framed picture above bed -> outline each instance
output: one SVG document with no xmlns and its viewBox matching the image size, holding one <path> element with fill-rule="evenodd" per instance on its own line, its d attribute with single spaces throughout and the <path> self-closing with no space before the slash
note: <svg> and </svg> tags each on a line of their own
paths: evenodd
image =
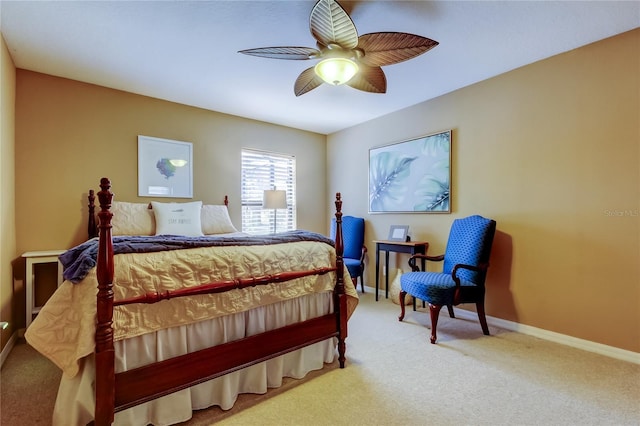
<svg viewBox="0 0 640 426">
<path fill-rule="evenodd" d="M 138 195 L 152 197 L 193 198 L 193 171 L 192 166 L 193 162 L 192 143 L 138 135 Z"/>
<path fill-rule="evenodd" d="M 451 130 L 448 130 L 414 139 L 369 149 L 369 213 L 451 213 Z"/>
</svg>

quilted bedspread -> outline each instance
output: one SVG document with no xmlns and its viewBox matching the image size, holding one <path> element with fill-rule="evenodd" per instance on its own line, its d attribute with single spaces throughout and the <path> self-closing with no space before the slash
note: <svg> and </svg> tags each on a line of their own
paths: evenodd
<svg viewBox="0 0 640 426">
<path fill-rule="evenodd" d="M 117 236 L 112 238 L 114 254 L 129 253 L 144 253 L 202 247 L 225 246 L 240 246 L 278 244 L 300 241 L 315 241 L 322 242 L 334 246 L 334 241 L 320 234 L 302 230 L 295 230 L 276 234 L 260 236 L 245 235 L 236 235 L 191 237 L 175 235 L 141 236 Z M 64 278 L 75 283 L 81 281 L 96 264 L 99 243 L 98 239 L 94 238 L 67 251 L 60 256 L 60 260 L 64 267 Z"/>
<path fill-rule="evenodd" d="M 120 300 L 145 294 L 196 286 L 216 281 L 263 276 L 286 271 L 302 271 L 335 265 L 336 253 L 332 246 L 322 242 L 301 241 L 289 243 L 263 245 L 203 247 L 147 253 L 123 253 L 114 256 L 114 300 Z M 120 340 L 162 329 L 249 310 L 255 307 L 298 297 L 306 294 L 333 291 L 335 284 L 335 273 L 298 278 L 294 280 L 219 293 L 166 300 L 151 305 L 137 304 L 114 307 L 114 340 Z M 69 376 L 77 374 L 80 359 L 93 352 L 96 317 L 96 302 L 97 286 L 96 269 L 92 268 L 78 284 L 66 280 L 52 296 L 26 331 L 25 338 L 33 347 L 51 360 Z M 348 316 L 358 304 L 358 297 L 345 267 L 345 287 L 348 298 Z"/>
</svg>

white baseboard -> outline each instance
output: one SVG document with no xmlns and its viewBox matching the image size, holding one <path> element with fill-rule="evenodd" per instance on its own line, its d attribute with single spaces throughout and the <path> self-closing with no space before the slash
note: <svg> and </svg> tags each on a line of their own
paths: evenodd
<svg viewBox="0 0 640 426">
<path fill-rule="evenodd" d="M 1 368 L 9 354 L 15 345 L 18 338 L 18 333 L 17 331 L 12 334 L 12 335 L 3 349 L 0 353 L 0 368 Z"/>
<path fill-rule="evenodd" d="M 546 340 L 602 355 L 636 364 L 640 364 L 640 353 L 635 352 L 598 343 L 566 335 L 498 318 L 486 316 L 488 325 L 540 338 Z M 463 318 L 478 321 L 477 312 L 454 308 L 455 315 Z M 383 288 L 378 291 L 379 298 L 385 298 L 385 289 Z M 375 288 L 372 289 L 375 294 Z"/>
<path fill-rule="evenodd" d="M 487 323 L 492 326 L 536 337 L 591 352 L 629 362 L 636 364 L 640 364 L 640 353 L 635 352 L 598 343 L 566 335 L 522 324 L 493 317 L 487 316 Z M 477 312 L 469 311 L 462 309 L 454 308 L 455 315 L 463 318 L 477 320 Z"/>
</svg>

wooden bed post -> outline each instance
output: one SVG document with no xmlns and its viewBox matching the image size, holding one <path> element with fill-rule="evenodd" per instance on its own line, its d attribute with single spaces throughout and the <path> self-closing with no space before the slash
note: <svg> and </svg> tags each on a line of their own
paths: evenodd
<svg viewBox="0 0 640 426">
<path fill-rule="evenodd" d="M 99 243 L 97 265 L 98 292 L 97 297 L 97 312 L 95 370 L 96 380 L 95 389 L 96 395 L 95 426 L 111 425 L 114 419 L 115 395 L 114 339 L 112 324 L 114 295 L 113 290 L 114 267 L 113 260 L 113 246 L 111 232 L 111 220 L 113 215 L 109 210 L 111 206 L 113 195 L 110 191 L 111 184 L 108 178 L 102 178 L 100 184 L 101 190 L 98 194 L 100 204 L 99 221 Z"/>
<path fill-rule="evenodd" d="M 94 189 L 89 189 L 88 202 L 89 200 L 88 209 L 89 214 L 88 221 L 88 240 L 98 236 L 97 228 L 95 218 L 95 200 Z"/>
<path fill-rule="evenodd" d="M 338 348 L 340 369 L 345 367 L 345 359 L 347 331 L 347 297 L 345 293 L 344 280 L 344 267 L 343 254 L 344 250 L 342 224 L 342 206 L 341 193 L 336 193 L 336 202 L 335 200 L 336 211 L 335 215 L 336 219 L 336 233 L 335 237 L 336 261 L 336 284 L 335 299 L 334 303 L 337 314 L 338 328 L 339 332 L 338 339 Z"/>
</svg>

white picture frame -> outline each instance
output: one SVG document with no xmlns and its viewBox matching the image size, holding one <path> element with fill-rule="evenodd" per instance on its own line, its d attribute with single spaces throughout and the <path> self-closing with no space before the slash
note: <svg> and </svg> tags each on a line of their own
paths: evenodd
<svg viewBox="0 0 640 426">
<path fill-rule="evenodd" d="M 138 196 L 145 197 L 193 198 L 193 152 L 192 143 L 146 136 L 138 135 Z"/>
<path fill-rule="evenodd" d="M 406 242 L 408 233 L 409 225 L 391 225 L 389 230 L 388 241 L 402 242 Z"/>
</svg>

